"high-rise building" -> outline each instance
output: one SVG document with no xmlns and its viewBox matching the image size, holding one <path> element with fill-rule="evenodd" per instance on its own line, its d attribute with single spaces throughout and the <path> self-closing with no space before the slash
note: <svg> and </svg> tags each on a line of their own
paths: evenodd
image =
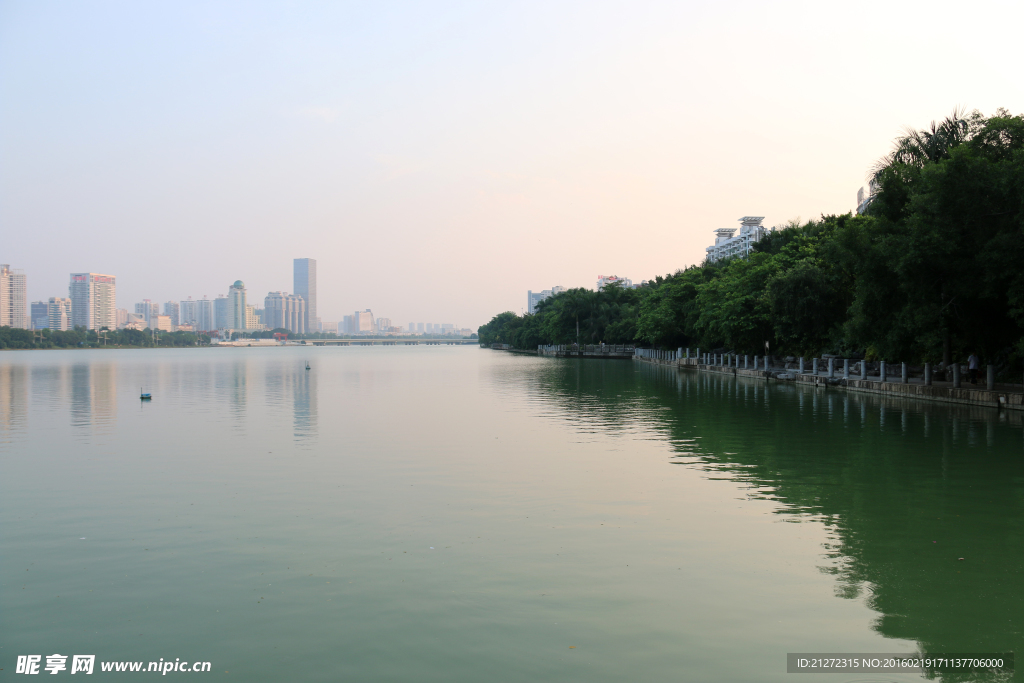
<svg viewBox="0 0 1024 683">
<path fill-rule="evenodd" d="M 44 301 L 38 301 L 30 303 L 30 312 L 29 316 L 30 322 L 30 328 L 34 330 L 49 329 L 48 303 Z"/>
<path fill-rule="evenodd" d="M 415 324 L 411 322 L 410 322 L 407 329 L 410 334 L 414 334 L 415 332 Z"/>
<path fill-rule="evenodd" d="M 762 224 L 764 216 L 746 216 L 738 219 L 741 224 L 739 236 L 735 234 L 736 228 L 720 228 L 715 230 L 715 244 L 706 248 L 706 256 L 709 263 L 732 257 L 745 258 L 752 252 L 753 245 L 765 236 L 766 231 Z"/>
<path fill-rule="evenodd" d="M 624 288 L 632 288 L 633 284 L 631 279 L 617 276 L 617 275 L 608 276 L 600 275 L 599 274 L 596 287 L 598 291 L 602 291 L 605 286 L 614 283 L 619 283 Z"/>
<path fill-rule="evenodd" d="M 195 323 L 197 331 L 211 331 L 216 329 L 216 317 L 214 307 L 214 300 L 210 300 L 204 295 L 203 299 L 195 301 L 196 315 L 196 319 Z"/>
<path fill-rule="evenodd" d="M 262 328 L 261 319 L 262 316 L 257 314 L 258 310 L 262 311 L 262 309 L 256 309 L 255 305 L 246 304 L 245 311 L 245 324 L 244 328 L 251 331 L 260 329 Z"/>
<path fill-rule="evenodd" d="M 170 317 L 172 326 L 176 329 L 180 322 L 180 306 L 178 302 L 168 301 L 163 304 L 163 314 Z"/>
<path fill-rule="evenodd" d="M 234 329 L 246 329 L 246 291 L 244 284 L 241 280 L 236 280 L 229 289 L 228 294 L 228 309 L 225 328 Z"/>
<path fill-rule="evenodd" d="M 417 323 L 417 325 L 416 330 L 418 334 L 424 334 L 425 330 L 425 326 L 424 323 L 420 322 L 421 323 Z"/>
<path fill-rule="evenodd" d="M 49 329 L 53 330 L 66 331 L 71 329 L 72 303 L 70 298 L 51 297 L 46 305 L 47 309 L 47 322 Z"/>
<path fill-rule="evenodd" d="M 189 298 L 180 302 L 179 305 L 178 324 L 183 325 L 190 324 L 195 325 L 197 322 L 197 302 Z"/>
<path fill-rule="evenodd" d="M 118 308 L 116 311 L 116 326 L 118 330 L 124 328 L 128 321 L 130 315 L 127 309 Z"/>
<path fill-rule="evenodd" d="M 149 329 L 169 332 L 173 332 L 174 328 L 172 325 L 171 319 L 169 315 L 154 314 L 150 318 L 148 325 Z"/>
<path fill-rule="evenodd" d="M 72 325 L 96 330 L 104 328 L 115 329 L 117 324 L 116 301 L 116 276 L 94 273 L 72 273 L 69 288 L 69 292 L 72 303 Z"/>
<path fill-rule="evenodd" d="M 376 328 L 378 332 L 383 334 L 389 332 L 392 326 L 390 318 L 378 318 L 376 321 Z"/>
<path fill-rule="evenodd" d="M 555 286 L 550 289 L 535 292 L 531 290 L 528 290 L 528 300 L 527 313 L 532 315 L 532 314 L 536 313 L 536 307 L 539 302 L 544 300 L 559 293 L 566 291 L 566 288 L 562 286 Z"/>
<path fill-rule="evenodd" d="M 317 300 L 316 265 L 316 260 L 309 258 L 299 258 L 293 260 L 293 288 L 294 294 L 303 298 L 305 302 L 304 325 L 305 330 L 312 332 L 319 331 L 320 327 L 320 321 L 318 317 Z"/>
<path fill-rule="evenodd" d="M 341 323 L 340 333 L 349 335 L 353 334 L 355 329 L 354 324 L 354 316 L 350 315 L 345 315 Z"/>
<path fill-rule="evenodd" d="M 135 304 L 135 312 L 137 315 L 141 315 L 148 325 L 153 315 L 159 315 L 159 304 L 155 303 L 148 299 L 143 299 L 143 301 Z"/>
<path fill-rule="evenodd" d="M 228 320 L 228 300 L 226 296 L 222 295 L 218 295 L 213 301 L 214 319 L 215 329 L 223 329 L 227 328 Z"/>
<path fill-rule="evenodd" d="M 270 330 L 281 328 L 297 334 L 305 333 L 305 298 L 280 291 L 278 292 L 270 292 L 265 299 L 264 314 L 264 325 Z"/>
<path fill-rule="evenodd" d="M 0 264 L 0 326 L 19 328 L 30 328 L 30 312 L 28 308 L 27 295 L 26 277 L 23 271 L 19 269 L 12 269 L 6 264 Z"/>
<path fill-rule="evenodd" d="M 354 322 L 354 334 L 370 334 L 374 332 L 375 328 L 373 315 L 370 309 L 365 309 L 365 311 L 356 311 L 353 316 Z"/>
</svg>

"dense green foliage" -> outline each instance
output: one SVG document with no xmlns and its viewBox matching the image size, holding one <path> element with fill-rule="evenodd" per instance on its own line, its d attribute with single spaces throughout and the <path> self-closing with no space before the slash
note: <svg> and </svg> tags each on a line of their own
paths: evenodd
<svg viewBox="0 0 1024 683">
<path fill-rule="evenodd" d="M 67 331 L 55 331 L 47 330 L 34 331 L 0 326 L 0 349 L 27 349 L 129 347 L 185 347 L 210 344 L 209 336 L 184 332 L 161 332 L 155 335 L 150 330 L 134 330 L 130 329 L 97 331 L 80 328 Z"/>
<path fill-rule="evenodd" d="M 864 353 L 870 358 L 948 363 L 975 350 L 988 362 L 1018 366 L 1024 351 L 1024 119 L 1001 110 L 992 117 L 954 115 L 924 131 L 908 131 L 872 172 L 874 195 L 864 215 L 824 216 L 817 220 L 775 229 L 759 242 L 750 257 L 690 267 L 636 289 L 570 290 L 542 302 L 535 315 L 500 314 L 479 329 L 481 344 L 506 343 L 522 348 L 577 342 L 584 343 L 635 343 L 662 348 L 693 347 L 749 353 L 762 353 L 766 342 L 774 354 Z"/>
<path fill-rule="evenodd" d="M 637 317 L 641 295 L 639 290 L 624 288 L 615 283 L 598 292 L 581 288 L 568 290 L 538 303 L 536 313 L 520 317 L 511 311 L 500 314 L 478 329 L 478 334 L 481 344 L 489 345 L 495 343 L 510 344 L 517 348 L 536 348 L 538 344 L 569 343 L 593 344 L 598 343 L 629 343 L 635 338 Z"/>
</svg>

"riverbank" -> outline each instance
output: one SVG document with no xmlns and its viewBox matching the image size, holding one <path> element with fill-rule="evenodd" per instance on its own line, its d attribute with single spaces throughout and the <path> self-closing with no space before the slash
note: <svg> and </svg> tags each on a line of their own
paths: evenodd
<svg viewBox="0 0 1024 683">
<path fill-rule="evenodd" d="M 896 397 L 1019 411 L 1024 411 L 1024 390 L 1012 385 L 996 385 L 993 390 L 974 386 L 957 388 L 948 382 L 936 382 L 930 385 L 914 380 L 907 383 L 861 379 L 829 378 L 823 375 L 791 370 L 766 370 L 702 364 L 697 358 L 653 358 L 636 355 L 634 360 L 645 363 L 675 367 L 680 371 L 685 370 L 759 379 L 766 381 L 798 383 L 857 392 L 872 393 Z"/>
</svg>

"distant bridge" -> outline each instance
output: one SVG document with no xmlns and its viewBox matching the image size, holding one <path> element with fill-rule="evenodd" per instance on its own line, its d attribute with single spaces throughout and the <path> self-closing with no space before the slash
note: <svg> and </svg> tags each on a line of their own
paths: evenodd
<svg viewBox="0 0 1024 683">
<path fill-rule="evenodd" d="M 304 340 L 307 345 L 324 346 L 396 346 L 425 345 L 479 345 L 479 340 L 475 339 L 442 339 L 368 339 L 364 340 L 356 339 L 310 339 Z"/>
</svg>

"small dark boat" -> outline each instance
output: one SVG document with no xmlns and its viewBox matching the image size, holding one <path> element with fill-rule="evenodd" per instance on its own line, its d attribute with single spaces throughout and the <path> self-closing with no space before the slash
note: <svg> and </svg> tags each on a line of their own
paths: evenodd
<svg viewBox="0 0 1024 683">
<path fill-rule="evenodd" d="M 140 387 L 140 399 L 144 401 L 153 399 L 151 393 L 143 393 Z"/>
<path fill-rule="evenodd" d="M 308 361 L 306 361 L 305 368 L 307 371 L 311 369 L 309 364 Z"/>
</svg>

